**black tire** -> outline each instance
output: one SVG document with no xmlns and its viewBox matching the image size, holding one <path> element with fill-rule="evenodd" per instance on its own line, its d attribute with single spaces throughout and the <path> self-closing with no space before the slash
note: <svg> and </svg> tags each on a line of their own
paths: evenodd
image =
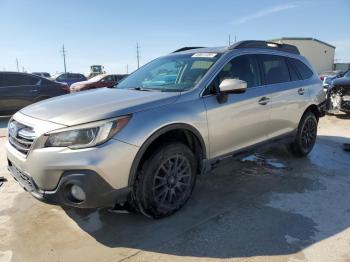
<svg viewBox="0 0 350 262">
<path fill-rule="evenodd" d="M 300 121 L 298 128 L 297 134 L 294 141 L 291 145 L 291 150 L 294 155 L 298 157 L 303 157 L 309 154 L 312 150 L 315 144 L 317 136 L 317 130 L 318 122 L 316 117 L 314 113 L 313 113 L 309 111 L 305 113 Z"/>
<path fill-rule="evenodd" d="M 197 161 L 192 151 L 185 145 L 181 143 L 171 143 L 157 149 L 143 164 L 138 175 L 134 190 L 134 194 L 137 208 L 140 212 L 149 217 L 156 218 L 162 218 L 170 215 L 177 211 L 187 202 L 191 195 L 196 182 Z"/>
</svg>

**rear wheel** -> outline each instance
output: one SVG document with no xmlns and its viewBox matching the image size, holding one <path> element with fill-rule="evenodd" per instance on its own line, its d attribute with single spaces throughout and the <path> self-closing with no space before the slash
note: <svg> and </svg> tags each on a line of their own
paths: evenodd
<svg viewBox="0 0 350 262">
<path fill-rule="evenodd" d="M 186 145 L 179 143 L 173 143 L 162 147 L 155 151 L 150 157 L 142 166 L 138 177 L 134 191 L 138 209 L 145 215 L 155 218 L 160 218 L 168 216 L 180 209 L 187 201 L 190 197 L 195 184 L 197 165 L 196 159 L 193 153 Z"/>
<path fill-rule="evenodd" d="M 297 134 L 294 141 L 291 145 L 292 152 L 293 152 L 295 156 L 301 157 L 305 156 L 310 153 L 314 146 L 316 141 L 317 135 L 317 128 L 318 122 L 316 117 L 315 114 L 309 111 L 305 113 L 300 122 L 299 125 L 298 129 Z"/>
</svg>

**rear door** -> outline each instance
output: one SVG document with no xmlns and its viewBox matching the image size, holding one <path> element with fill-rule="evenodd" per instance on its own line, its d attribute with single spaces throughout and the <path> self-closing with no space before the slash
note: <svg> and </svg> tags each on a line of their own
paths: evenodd
<svg viewBox="0 0 350 262">
<path fill-rule="evenodd" d="M 284 135 L 296 130 L 301 116 L 305 109 L 305 103 L 307 99 L 306 90 L 303 89 L 298 74 L 293 67 L 289 67 L 287 57 L 276 55 L 265 55 L 260 54 L 258 57 L 263 75 L 265 87 L 269 94 L 268 97 L 271 110 L 269 124 L 267 128 L 268 136 L 270 138 L 276 138 L 282 135 Z"/>
<path fill-rule="evenodd" d="M 242 55 L 232 59 L 229 63 L 226 64 L 205 91 L 203 97 L 207 112 L 210 147 L 210 158 L 218 157 L 258 143 L 267 139 L 266 127 L 268 126 L 269 112 L 269 105 L 265 103 L 261 103 L 261 99 L 267 95 L 266 91 L 261 85 L 261 79 L 258 65 L 255 55 Z M 225 78 L 232 78 L 246 81 L 248 87 L 245 93 L 239 94 L 229 94 L 226 102 L 222 103 L 218 103 L 218 86 Z"/>
</svg>

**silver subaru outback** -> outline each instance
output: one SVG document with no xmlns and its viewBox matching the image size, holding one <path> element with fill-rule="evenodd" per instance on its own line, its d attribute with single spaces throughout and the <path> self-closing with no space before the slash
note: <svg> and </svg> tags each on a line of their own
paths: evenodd
<svg viewBox="0 0 350 262">
<path fill-rule="evenodd" d="M 22 187 L 38 199 L 57 204 L 85 208 L 110 207 L 128 205 L 148 216 L 158 218 L 170 215 L 182 207 L 188 200 L 193 190 L 197 176 L 211 169 L 224 158 L 241 156 L 255 150 L 259 147 L 283 142 L 289 145 L 292 152 L 297 156 L 306 156 L 312 149 L 316 141 L 318 120 L 324 113 L 325 93 L 317 74 L 295 46 L 258 41 L 243 41 L 225 48 L 210 48 L 186 47 L 150 62 L 126 78 L 115 87 L 72 94 L 50 99 L 27 107 L 16 113 L 10 121 L 8 127 L 7 153 L 9 170 Z"/>
</svg>

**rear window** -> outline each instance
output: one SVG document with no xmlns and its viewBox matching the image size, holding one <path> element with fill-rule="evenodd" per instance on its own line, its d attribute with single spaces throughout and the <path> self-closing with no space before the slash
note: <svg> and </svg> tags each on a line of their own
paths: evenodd
<svg viewBox="0 0 350 262">
<path fill-rule="evenodd" d="M 306 65 L 304 63 L 297 59 L 291 59 L 292 62 L 295 66 L 299 73 L 299 74 L 303 80 L 311 78 L 313 74 L 312 70 Z"/>
<path fill-rule="evenodd" d="M 258 55 L 261 64 L 263 69 L 263 73 L 265 77 L 266 84 L 274 84 L 287 82 L 291 81 L 291 80 L 288 67 L 285 58 L 281 56 L 273 55 Z"/>
</svg>

